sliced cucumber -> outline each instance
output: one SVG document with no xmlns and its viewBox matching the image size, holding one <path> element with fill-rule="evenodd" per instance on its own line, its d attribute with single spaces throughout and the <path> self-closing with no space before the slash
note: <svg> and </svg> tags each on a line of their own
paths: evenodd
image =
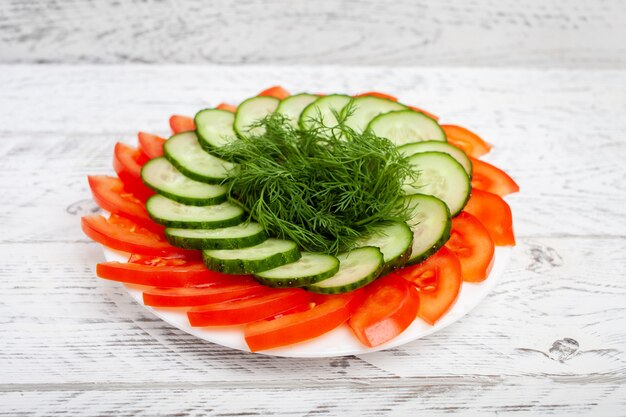
<svg viewBox="0 0 626 417">
<path fill-rule="evenodd" d="M 406 224 L 402 222 L 386 222 L 377 227 L 374 232 L 369 235 L 358 240 L 357 247 L 368 246 L 378 247 L 383 254 L 385 270 L 389 271 L 395 267 L 403 265 L 410 257 L 413 238 L 413 233 L 410 227 Z"/>
<path fill-rule="evenodd" d="M 439 250 L 448 240 L 450 236 L 451 222 L 451 217 L 448 208 L 445 203 L 433 196 L 419 194 L 416 194 L 405 197 L 403 203 L 407 205 L 411 210 L 412 218 L 407 222 L 413 233 L 413 240 L 412 244 L 411 255 L 408 260 L 407 264 L 415 264 L 421 262 Z"/>
<path fill-rule="evenodd" d="M 265 285 L 272 287 L 300 287 L 310 285 L 335 275 L 339 269 L 339 260 L 334 256 L 318 253 L 302 252 L 299 260 L 262 272 L 254 274 L 258 281 Z"/>
<path fill-rule="evenodd" d="M 196 127 L 196 131 L 200 145 L 206 150 L 211 151 L 220 148 L 237 139 L 233 126 L 235 118 L 234 113 L 228 111 L 216 109 L 205 109 L 197 113 L 194 119 Z"/>
<path fill-rule="evenodd" d="M 335 94 L 324 96 L 319 98 L 304 108 L 300 117 L 299 124 L 301 128 L 309 128 L 318 123 L 315 123 L 321 119 L 326 126 L 333 127 L 337 124 L 337 120 L 332 111 L 340 112 L 352 99 L 351 97 L 345 95 Z"/>
<path fill-rule="evenodd" d="M 446 142 L 436 141 L 423 141 L 425 142 L 420 142 L 403 145 L 398 148 L 399 152 L 406 157 L 409 157 L 415 154 L 425 152 L 433 151 L 446 153 L 453 157 L 458 162 L 461 164 L 469 176 L 471 176 L 472 170 L 472 165 L 471 161 L 465 153 L 464 151 Z"/>
<path fill-rule="evenodd" d="M 354 290 L 364 286 L 376 279 L 380 274 L 383 268 L 384 262 L 384 258 L 382 252 L 376 247 L 369 246 L 355 249 L 349 252 L 343 253 L 338 255 L 340 266 L 338 272 L 333 276 L 307 287 L 308 290 L 319 293 L 342 293 Z"/>
<path fill-rule="evenodd" d="M 234 128 L 235 132 L 241 136 L 256 136 L 264 134 L 264 128 L 260 127 L 252 128 L 251 130 L 251 125 L 259 121 L 276 110 L 280 102 L 278 99 L 268 96 L 256 96 L 246 100 L 239 105 L 235 115 Z"/>
<path fill-rule="evenodd" d="M 146 208 L 150 216 L 155 222 L 168 227 L 183 228 L 197 228 L 201 229 L 222 228 L 236 225 L 242 222 L 244 218 L 244 210 L 239 206 L 227 201 L 221 204 L 201 207 L 185 205 L 157 194 L 149 198 L 146 204 Z"/>
<path fill-rule="evenodd" d="M 415 171 L 419 173 L 417 179 L 409 179 L 403 186 L 403 190 L 407 195 L 417 193 L 431 195 L 436 197 L 443 201 L 448 207 L 453 217 L 461 211 L 465 205 L 470 195 L 471 187 L 470 180 L 462 165 L 447 153 L 437 152 L 422 152 L 414 155 L 408 158 Z"/>
<path fill-rule="evenodd" d="M 184 132 L 173 136 L 166 141 L 163 148 L 165 158 L 182 173 L 189 178 L 202 182 L 218 184 L 223 182 L 236 167 L 236 165 L 221 159 L 205 151 L 199 143 L 198 138 L 195 132 Z"/>
<path fill-rule="evenodd" d="M 406 110 L 407 107 L 394 101 L 382 98 L 370 96 L 363 96 L 361 97 L 355 98 L 351 104 L 353 107 L 353 113 L 346 119 L 346 125 L 358 132 L 364 131 L 372 119 L 379 115 L 393 111 Z"/>
<path fill-rule="evenodd" d="M 188 178 L 181 173 L 168 161 L 163 156 L 149 161 L 142 167 L 141 176 L 144 183 L 159 194 L 184 204 L 199 206 L 218 204 L 226 200 L 228 194 L 228 190 L 226 186 L 202 183 Z"/>
<path fill-rule="evenodd" d="M 318 96 L 310 94 L 303 93 L 287 97 L 281 101 L 276 111 L 286 117 L 293 128 L 296 129 L 299 127 L 299 122 L 300 116 L 304 108 L 319 98 Z"/>
<path fill-rule="evenodd" d="M 395 111 L 382 114 L 374 118 L 369 124 L 367 128 L 371 130 L 376 136 L 383 137 L 388 139 L 398 146 L 410 143 L 430 140 L 443 141 L 447 141 L 445 133 L 439 124 L 433 119 L 419 112 L 408 109 L 408 110 Z"/>
<path fill-rule="evenodd" d="M 170 228 L 165 228 L 165 235 L 169 243 L 174 246 L 186 249 L 238 249 L 258 245 L 267 239 L 267 235 L 261 226 L 258 223 L 250 222 L 229 227 L 216 229 L 192 229 Z"/>
<path fill-rule="evenodd" d="M 207 250 L 203 251 L 203 259 L 208 268 L 219 272 L 235 274 L 256 273 L 274 268 L 297 261 L 300 257 L 300 253 L 295 242 L 286 240 L 272 239 L 268 239 L 259 244 L 242 249 L 222 250 Z"/>
</svg>

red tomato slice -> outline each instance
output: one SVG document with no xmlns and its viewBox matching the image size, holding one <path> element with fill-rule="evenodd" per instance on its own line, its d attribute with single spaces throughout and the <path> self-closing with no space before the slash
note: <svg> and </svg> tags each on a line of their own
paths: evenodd
<svg viewBox="0 0 626 417">
<path fill-rule="evenodd" d="M 218 109 L 228 111 L 233 113 L 237 111 L 237 106 L 226 103 L 221 103 L 215 108 Z"/>
<path fill-rule="evenodd" d="M 139 148 L 145 156 L 149 159 L 157 158 L 164 155 L 163 146 L 167 140 L 158 136 L 143 132 L 139 132 L 138 135 Z"/>
<path fill-rule="evenodd" d="M 437 121 L 439 120 L 439 117 L 423 109 L 413 106 L 406 106 L 413 110 L 419 112 L 423 113 L 427 116 Z"/>
<path fill-rule="evenodd" d="M 259 321 L 248 324 L 245 329 L 245 338 L 251 352 L 270 349 L 313 339 L 332 330 L 348 320 L 355 306 L 361 303 L 364 295 L 364 291 L 355 291 L 344 294 L 320 297 L 314 307 L 290 314 L 271 320 Z"/>
<path fill-rule="evenodd" d="M 176 134 L 188 131 L 192 131 L 196 130 L 195 122 L 194 122 L 193 118 L 185 116 L 179 115 L 172 115 L 169 120 L 169 123 L 173 134 Z"/>
<path fill-rule="evenodd" d="M 419 293 L 420 300 L 417 315 L 429 324 L 434 325 L 452 306 L 458 297 L 462 282 L 461 265 L 457 256 L 444 246 L 436 253 L 419 264 L 405 267 L 393 273 L 415 284 Z"/>
<path fill-rule="evenodd" d="M 491 269 L 494 257 L 495 247 L 494 243 L 489 234 L 488 230 L 472 215 L 464 211 L 452 220 L 451 237 L 445 246 L 453 252 L 458 258 L 461 264 L 462 275 L 464 281 L 473 282 L 479 282 L 486 279 Z"/>
<path fill-rule="evenodd" d="M 473 188 L 485 191 L 502 196 L 504 196 L 519 191 L 519 187 L 515 181 L 510 176 L 500 169 L 488 163 L 474 158 L 470 158 L 473 165 L 472 174 L 472 179 L 471 183 Z"/>
<path fill-rule="evenodd" d="M 143 296 L 144 304 L 157 307 L 188 307 L 205 305 L 235 300 L 252 296 L 257 296 L 268 293 L 271 289 L 256 282 L 250 278 L 246 281 L 243 281 L 236 276 L 230 278 L 226 276 L 223 281 L 211 285 L 182 288 L 154 288 L 144 291 Z"/>
<path fill-rule="evenodd" d="M 515 246 L 515 239 L 513 229 L 511 208 L 499 195 L 477 189 L 472 189 L 471 197 L 464 208 L 465 211 L 473 215 L 483 224 L 490 234 L 496 246 Z"/>
<path fill-rule="evenodd" d="M 362 305 L 357 309 L 348 322 L 354 333 L 361 342 L 367 346 L 374 347 L 387 342 L 401 333 L 415 320 L 419 305 L 419 296 L 415 287 L 398 276 L 391 274 L 373 281 L 366 289 L 366 298 Z"/>
<path fill-rule="evenodd" d="M 115 146 L 113 162 L 113 166 L 118 176 L 123 183 L 126 190 L 142 201 L 144 201 L 149 197 L 155 193 L 144 185 L 141 179 L 141 167 L 147 160 L 145 156 L 140 150 L 118 142 Z"/>
<path fill-rule="evenodd" d="M 477 157 L 481 156 L 489 152 L 492 146 L 486 142 L 477 135 L 469 130 L 460 126 L 454 125 L 440 125 L 446 134 L 449 143 L 463 150 L 468 156 Z"/>
<path fill-rule="evenodd" d="M 274 290 L 266 294 L 243 299 L 206 305 L 199 307 L 195 307 L 188 312 L 188 318 L 192 326 L 211 326 L 234 325 L 243 324 L 264 319 L 278 315 L 299 305 L 309 303 L 311 299 L 311 295 L 306 291 L 299 289 L 282 289 L 280 290 Z"/>
<path fill-rule="evenodd" d="M 99 215 L 83 216 L 81 222 L 81 226 L 84 233 L 93 240 L 107 247 L 118 250 L 127 252 L 158 256 L 180 254 L 184 254 L 190 252 L 172 246 L 160 235 L 150 231 L 127 219 L 114 215 L 107 219 Z"/>
<path fill-rule="evenodd" d="M 290 96 L 290 94 L 287 90 L 280 86 L 274 86 L 264 90 L 257 95 L 262 96 L 269 96 L 274 97 L 280 100 L 282 100 Z"/>
<path fill-rule="evenodd" d="M 366 96 L 371 96 L 389 100 L 397 102 L 399 100 L 394 96 L 383 93 L 374 91 L 370 91 L 370 92 L 361 93 L 354 96 L 356 98 Z"/>
</svg>

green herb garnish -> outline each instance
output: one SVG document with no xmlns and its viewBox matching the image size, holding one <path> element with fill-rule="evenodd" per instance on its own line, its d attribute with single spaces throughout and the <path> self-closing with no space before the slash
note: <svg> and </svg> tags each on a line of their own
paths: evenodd
<svg viewBox="0 0 626 417">
<path fill-rule="evenodd" d="M 239 162 L 239 169 L 230 176 L 231 196 L 237 199 L 253 219 L 273 236 L 293 240 L 304 250 L 335 254 L 353 247 L 357 238 L 372 231 L 373 227 L 382 221 L 395 220 L 407 221 L 409 217 L 406 207 L 398 203 L 402 194 L 402 184 L 407 177 L 415 175 L 407 162 L 389 140 L 378 137 L 369 132 L 358 133 L 346 126 L 345 121 L 353 112 L 349 109 L 341 114 L 335 114 L 339 124 L 332 127 L 326 126 L 320 118 L 307 130 L 294 130 L 281 114 L 272 114 L 251 127 L 264 127 L 263 135 L 243 137 L 223 148 L 221 153 L 225 158 Z"/>
</svg>

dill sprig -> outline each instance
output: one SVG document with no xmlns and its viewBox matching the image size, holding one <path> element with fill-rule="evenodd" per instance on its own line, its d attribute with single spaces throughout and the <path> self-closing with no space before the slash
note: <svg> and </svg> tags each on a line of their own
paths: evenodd
<svg viewBox="0 0 626 417">
<path fill-rule="evenodd" d="M 357 133 L 344 124 L 353 111 L 349 108 L 341 113 L 335 113 L 338 124 L 329 128 L 319 117 L 310 129 L 302 130 L 294 129 L 281 114 L 274 113 L 251 127 L 264 127 L 264 133 L 258 136 L 244 136 L 222 149 L 221 156 L 239 163 L 239 168 L 229 177 L 231 195 L 248 211 L 251 217 L 273 236 L 293 240 L 304 250 L 334 254 L 352 248 L 358 237 L 372 231 L 373 226 L 382 221 L 408 219 L 407 209 L 398 203 L 402 193 L 401 187 L 406 177 L 414 175 L 410 167 L 391 142 L 367 132 Z"/>
</svg>

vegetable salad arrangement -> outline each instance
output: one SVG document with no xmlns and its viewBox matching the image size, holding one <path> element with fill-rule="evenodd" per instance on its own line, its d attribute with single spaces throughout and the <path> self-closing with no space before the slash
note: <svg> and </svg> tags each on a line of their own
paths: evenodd
<svg viewBox="0 0 626 417">
<path fill-rule="evenodd" d="M 379 346 L 400 334 L 416 319 L 434 325 L 453 305 L 464 281 L 476 283 L 487 278 L 493 261 L 495 245 L 514 246 L 511 211 L 502 197 L 520 188 L 504 171 L 477 159 L 489 151 L 491 146 L 467 129 L 453 125 L 439 125 L 437 117 L 421 109 L 401 104 L 393 96 L 372 92 L 356 96 L 299 94 L 291 95 L 281 87 L 273 87 L 235 106 L 224 104 L 200 111 L 192 118 L 175 115 L 169 119 L 173 134 L 168 140 L 140 131 L 138 149 L 119 143 L 115 146 L 113 165 L 118 177 L 89 176 L 89 185 L 97 204 L 111 215 L 82 217 L 83 232 L 106 247 L 130 253 L 128 261 L 98 263 L 97 274 L 103 278 L 141 286 L 145 305 L 184 309 L 192 326 L 240 326 L 251 351 L 261 351 L 313 339 L 346 323 L 360 342 L 369 347 Z"/>
</svg>

